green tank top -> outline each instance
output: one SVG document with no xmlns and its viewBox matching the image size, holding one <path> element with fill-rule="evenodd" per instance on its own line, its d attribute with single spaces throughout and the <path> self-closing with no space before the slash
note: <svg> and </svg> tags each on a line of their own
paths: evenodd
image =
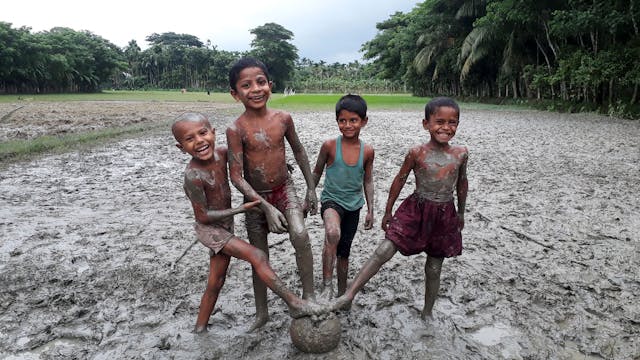
<svg viewBox="0 0 640 360">
<path fill-rule="evenodd" d="M 345 163 L 342 156 L 342 136 L 339 136 L 336 141 L 336 153 L 334 161 L 331 165 L 326 168 L 324 186 L 321 196 L 321 202 L 325 202 L 330 200 L 335 202 L 347 210 L 352 211 L 358 210 L 364 205 L 365 201 L 363 195 L 364 168 L 363 164 L 364 144 L 360 139 L 360 150 L 358 160 L 356 164 L 352 166 Z"/>
</svg>

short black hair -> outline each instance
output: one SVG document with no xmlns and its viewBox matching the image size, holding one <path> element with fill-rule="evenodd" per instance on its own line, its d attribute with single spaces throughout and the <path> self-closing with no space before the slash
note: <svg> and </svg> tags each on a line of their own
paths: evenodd
<svg viewBox="0 0 640 360">
<path fill-rule="evenodd" d="M 426 104 L 425 109 L 425 119 L 429 120 L 429 117 L 437 112 L 440 107 L 450 107 L 456 110 L 459 116 L 460 110 L 458 105 L 452 98 L 446 97 L 436 97 L 431 100 Z"/>
<path fill-rule="evenodd" d="M 336 118 L 338 117 L 341 110 L 346 110 L 358 114 L 363 121 L 366 117 L 367 109 L 367 104 L 365 100 L 361 96 L 353 94 L 348 94 L 341 97 L 336 104 Z"/>
<path fill-rule="evenodd" d="M 260 68 L 264 73 L 268 81 L 270 78 L 267 67 L 264 63 L 257 59 L 250 57 L 245 57 L 238 60 L 231 68 L 229 72 L 229 82 L 230 88 L 237 91 L 236 86 L 239 76 L 240 72 L 246 68 L 255 67 Z"/>
</svg>

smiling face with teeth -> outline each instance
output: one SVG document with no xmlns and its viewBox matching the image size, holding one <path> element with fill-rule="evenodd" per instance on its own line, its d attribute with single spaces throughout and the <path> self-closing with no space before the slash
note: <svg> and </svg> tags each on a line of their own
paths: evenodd
<svg viewBox="0 0 640 360">
<path fill-rule="evenodd" d="M 175 145 L 184 152 L 189 154 L 195 159 L 203 161 L 207 161 L 212 159 L 214 155 L 215 143 L 215 131 L 207 119 L 203 117 L 201 118 L 188 119 L 177 121 L 172 128 L 173 134 L 178 143 Z"/>
<path fill-rule="evenodd" d="M 439 144 L 446 145 L 453 138 L 456 133 L 459 122 L 459 111 L 453 107 L 445 106 L 440 106 L 434 113 L 429 114 L 428 118 L 423 120 L 423 127 L 430 133 L 431 141 Z"/>
<path fill-rule="evenodd" d="M 231 94 L 237 101 L 241 101 L 247 110 L 257 110 L 266 109 L 266 104 L 271 94 L 272 88 L 272 83 L 269 79 L 267 74 L 259 67 L 247 67 L 240 71 L 236 84 L 235 89 L 231 89 Z"/>
</svg>

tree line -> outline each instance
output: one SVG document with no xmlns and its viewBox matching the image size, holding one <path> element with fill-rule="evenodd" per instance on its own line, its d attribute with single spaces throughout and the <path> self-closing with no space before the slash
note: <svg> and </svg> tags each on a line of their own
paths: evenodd
<svg viewBox="0 0 640 360">
<path fill-rule="evenodd" d="M 255 56 L 267 64 L 275 83 L 275 91 L 292 88 L 299 92 L 373 93 L 378 92 L 408 92 L 421 96 L 442 95 L 562 104 L 581 110 L 599 109 L 617 115 L 638 112 L 640 73 L 640 42 L 639 29 L 640 11 L 636 0 L 427 0 L 418 4 L 408 13 L 397 12 L 375 26 L 379 32 L 362 46 L 364 64 L 357 61 L 347 64 L 318 62 L 298 57 L 298 50 L 291 42 L 295 34 L 278 24 L 268 23 L 250 30 L 254 38 L 248 52 L 225 51 L 192 35 L 171 33 L 151 34 L 146 39 L 150 46 L 143 51 L 134 40 L 121 49 L 92 32 L 59 28 L 32 34 L 29 27 L 13 28 L 10 23 L 0 22 L 0 93 L 92 92 L 107 88 L 122 89 L 180 89 L 228 91 L 227 73 L 232 63 L 242 56 Z"/>
<path fill-rule="evenodd" d="M 364 58 L 371 60 L 377 74 L 383 78 L 404 82 L 416 95 L 442 95 L 496 98 L 532 99 L 562 102 L 588 108 L 593 106 L 618 115 L 637 109 L 640 78 L 640 46 L 639 28 L 640 10 L 636 0 L 428 0 L 419 4 L 409 13 L 397 13 L 377 25 L 378 33 L 375 38 L 363 45 Z"/>
</svg>

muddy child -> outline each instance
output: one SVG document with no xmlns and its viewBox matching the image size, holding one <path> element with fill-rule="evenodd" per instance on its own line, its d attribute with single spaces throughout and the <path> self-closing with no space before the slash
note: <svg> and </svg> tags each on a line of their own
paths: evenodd
<svg viewBox="0 0 640 360">
<path fill-rule="evenodd" d="M 235 187 L 244 195 L 247 202 L 259 201 L 260 212 L 247 212 L 245 216 L 249 242 L 269 254 L 267 240 L 269 232 L 280 233 L 288 232 L 290 240 L 295 250 L 296 262 L 302 285 L 302 299 L 310 299 L 314 297 L 313 261 L 310 241 L 304 221 L 304 210 L 308 206 L 311 214 L 315 214 L 317 202 L 311 171 L 306 152 L 298 137 L 292 118 L 288 113 L 268 108 L 267 103 L 271 94 L 272 86 L 266 66 L 258 60 L 250 58 L 242 58 L 232 67 L 229 74 L 230 94 L 244 105 L 245 110 L 226 131 L 229 154 L 230 178 Z M 307 187 L 307 192 L 304 204 L 298 199 L 285 157 L 285 140 L 289 143 L 296 161 L 303 174 Z M 253 280 L 256 309 L 256 320 L 253 329 L 263 326 L 269 319 L 265 284 L 254 273 Z"/>
<path fill-rule="evenodd" d="M 234 235 L 233 216 L 241 212 L 257 210 L 260 201 L 252 201 L 235 208 L 231 208 L 231 193 L 227 173 L 227 148 L 222 146 L 215 147 L 215 132 L 206 116 L 199 113 L 185 113 L 177 118 L 171 127 L 178 148 L 192 157 L 185 169 L 184 180 L 184 189 L 192 205 L 195 217 L 195 229 L 197 240 L 210 249 L 209 274 L 206 289 L 202 297 L 194 332 L 207 332 L 208 321 L 224 283 L 231 256 L 250 262 L 256 275 L 271 289 L 287 303 L 291 317 L 298 317 L 311 314 L 317 306 L 299 298 L 285 286 L 283 282 L 273 271 L 264 252 Z"/>
<path fill-rule="evenodd" d="M 422 121 L 423 127 L 430 133 L 430 140 L 426 143 L 418 145 L 410 149 L 391 185 L 381 226 L 385 232 L 385 239 L 366 262 L 346 291 L 333 305 L 334 309 L 348 308 L 356 294 L 397 251 L 406 256 L 426 252 L 427 256 L 425 267 L 425 300 L 421 318 L 431 317 L 440 284 L 440 274 L 444 258 L 461 255 L 462 245 L 461 231 L 464 226 L 464 213 L 468 187 L 467 173 L 468 149 L 463 146 L 455 146 L 448 143 L 456 133 L 459 122 L 460 109 L 453 99 L 445 98 L 434 98 L 425 106 L 425 117 Z M 412 171 L 415 177 L 416 187 L 413 193 L 404 200 L 392 216 L 393 206 Z M 454 190 L 457 198 L 457 210 L 454 202 Z"/>
<path fill-rule="evenodd" d="M 366 197 L 367 210 L 365 218 L 364 229 L 368 230 L 373 227 L 373 193 L 374 189 L 372 177 L 374 154 L 374 148 L 369 144 L 365 144 L 359 137 L 361 130 L 368 122 L 366 101 L 361 96 L 349 94 L 339 99 L 336 105 L 336 120 L 341 136 L 324 141 L 321 147 L 313 173 L 316 186 L 326 168 L 326 172 L 323 190 L 321 194 L 321 215 L 324 221 L 325 239 L 322 255 L 322 298 L 333 298 L 333 272 L 336 267 L 338 296 L 343 295 L 346 289 L 349 261 L 350 249 L 358 227 L 361 209 L 365 203 Z"/>
</svg>

